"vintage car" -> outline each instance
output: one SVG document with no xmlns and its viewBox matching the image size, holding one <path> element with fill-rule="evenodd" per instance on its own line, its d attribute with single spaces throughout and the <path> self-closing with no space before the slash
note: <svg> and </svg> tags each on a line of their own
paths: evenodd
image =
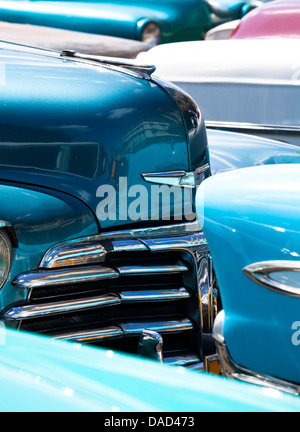
<svg viewBox="0 0 300 432">
<path fill-rule="evenodd" d="M 239 22 L 229 38 L 234 39 L 261 38 L 300 38 L 300 28 L 299 24 L 300 20 L 300 4 L 298 0 L 278 0 L 267 4 L 253 11 Z"/>
<path fill-rule="evenodd" d="M 244 0 L 159 0 L 115 0 L 111 1 L 103 0 L 72 1 L 68 0 L 63 1 L 15 0 L 0 0 L 0 20 L 16 23 L 32 24 L 98 34 L 138 40 L 152 44 L 181 41 L 203 39 L 206 32 L 214 26 L 232 20 L 239 19 L 252 8 L 252 1 Z"/>
<path fill-rule="evenodd" d="M 157 68 L 156 72 L 159 76 L 171 81 L 179 86 L 191 95 L 198 105 L 204 117 L 207 127 L 256 135 L 269 138 L 273 138 L 296 145 L 300 145 L 300 61 L 298 54 L 300 47 L 300 40 L 291 39 L 271 40 L 250 40 L 199 41 L 171 44 L 155 47 L 147 52 L 143 52 L 138 55 L 138 60 L 154 63 Z"/>
<path fill-rule="evenodd" d="M 205 36 L 205 40 L 220 40 L 229 39 L 233 32 L 238 26 L 243 18 L 232 21 L 229 21 L 212 28 L 212 29 L 207 32 Z M 268 2 L 273 0 L 254 0 L 243 6 L 243 17 L 254 9 L 263 5 Z"/>
<path fill-rule="evenodd" d="M 76 344 L 49 340 L 45 337 L 18 332 L 0 329 L 0 381 L 1 387 L 0 412 L 95 412 L 102 413 L 97 420 L 100 427 L 120 427 L 120 430 L 145 430 L 145 426 L 154 427 L 170 426 L 195 428 L 200 426 L 201 417 L 192 414 L 198 412 L 300 412 L 300 402 L 298 398 L 276 391 L 271 391 L 247 384 L 240 383 L 207 374 L 198 374 L 185 369 L 162 365 L 153 361 L 135 358 L 109 350 L 96 349 Z M 136 412 L 135 416 L 124 417 L 123 412 Z M 140 418 L 140 412 L 151 413 Z"/>
<path fill-rule="evenodd" d="M 203 223 L 203 229 L 213 260 L 218 281 L 223 309 L 215 321 L 214 332 L 225 375 L 241 380 L 284 390 L 292 394 L 300 395 L 300 330 L 299 308 L 300 288 L 300 251 L 299 246 L 300 176 L 299 165 L 288 165 L 283 164 L 247 168 L 219 174 L 208 179 L 200 186 L 197 193 L 198 211 Z"/>
<path fill-rule="evenodd" d="M 1 143 L 0 148 L 1 198 L 1 320 L 5 326 L 48 335 L 53 338 L 92 344 L 130 353 L 137 353 L 141 333 L 145 329 L 161 334 L 164 341 L 163 359 L 165 363 L 176 364 L 203 370 L 207 357 L 216 352 L 211 336 L 214 317 L 217 313 L 218 299 L 211 259 L 206 241 L 194 213 L 193 198 L 195 187 L 207 176 L 227 170 L 256 165 L 288 163 L 300 163 L 299 148 L 248 136 L 217 131 L 209 131 L 210 156 L 207 144 L 207 135 L 202 116 L 196 104 L 188 95 L 171 84 L 152 77 L 154 69 L 151 65 L 102 58 L 65 51 L 60 53 L 5 43 L 1 43 Z"/>
<path fill-rule="evenodd" d="M 139 41 L 109 36 L 105 36 L 94 34 L 34 25 L 24 24 L 17 24 L 0 21 L 0 39 L 9 42 L 54 50 L 58 51 L 62 51 L 67 47 L 69 50 L 82 52 L 97 55 L 122 58 L 136 58 L 139 52 L 146 51 L 153 46 Z"/>
<path fill-rule="evenodd" d="M 205 40 L 225 40 L 229 39 L 231 35 L 236 28 L 239 24 L 241 20 L 233 20 L 235 21 L 230 21 L 223 24 L 217 26 L 207 32 L 205 36 Z"/>
<path fill-rule="evenodd" d="M 300 163 L 300 148 L 258 138 L 219 131 L 206 131 L 201 113 L 191 97 L 170 83 L 153 78 L 153 66 L 126 60 L 110 59 L 75 53 L 71 51 L 56 52 L 1 42 L 0 47 L 0 174 L 1 178 L 0 245 L 0 322 L 7 327 L 47 335 L 53 338 L 97 345 L 134 354 L 147 351 L 139 341 L 144 329 L 156 332 L 164 342 L 160 356 L 165 363 L 181 365 L 199 370 L 209 370 L 210 356 L 215 354 L 212 332 L 213 321 L 218 309 L 218 298 L 210 253 L 193 205 L 196 186 L 209 175 L 233 169 L 265 164 Z"/>
</svg>

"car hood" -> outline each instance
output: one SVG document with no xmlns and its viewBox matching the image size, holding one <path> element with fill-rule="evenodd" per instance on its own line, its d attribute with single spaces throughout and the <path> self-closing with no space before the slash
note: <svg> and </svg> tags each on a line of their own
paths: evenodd
<svg viewBox="0 0 300 432">
<path fill-rule="evenodd" d="M 1 411 L 100 411 L 109 412 L 126 411 L 153 412 L 157 411 L 178 412 L 215 411 L 300 411 L 299 399 L 277 392 L 228 381 L 222 378 L 187 371 L 186 369 L 161 365 L 151 361 L 134 358 L 110 351 L 65 342 L 53 341 L 49 338 L 8 330 L 1 328 L 0 363 L 0 381 L 2 392 Z"/>
<path fill-rule="evenodd" d="M 142 180 L 141 173 L 147 173 L 180 170 L 189 171 L 191 167 L 187 134 L 182 114 L 164 86 L 139 77 L 135 73 L 93 62 L 60 56 L 59 53 L 11 44 L 0 43 L 0 90 L 1 94 L 0 111 L 1 116 L 0 161 L 0 179 L 54 189 L 74 196 L 85 202 L 95 214 L 99 203 L 98 188 L 102 185 L 110 185 L 118 194 L 120 178 L 126 178 L 127 186 L 143 184 L 146 189 L 150 185 Z M 203 157 L 207 157 L 205 127 L 200 125 L 204 133 Z M 117 221 L 108 221 L 104 227 L 121 224 Z"/>
</svg>

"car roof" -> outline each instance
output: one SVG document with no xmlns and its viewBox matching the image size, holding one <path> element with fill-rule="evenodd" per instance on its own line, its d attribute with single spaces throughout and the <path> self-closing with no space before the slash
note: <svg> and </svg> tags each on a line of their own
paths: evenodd
<svg viewBox="0 0 300 432">
<path fill-rule="evenodd" d="M 157 66 L 156 74 L 171 81 L 178 82 L 246 82 L 294 85 L 300 85 L 300 38 L 286 40 L 282 39 L 262 40 L 221 40 L 186 42 L 161 45 L 153 48 L 147 52 L 139 54 L 138 59 L 145 61 L 150 61 Z"/>
<path fill-rule="evenodd" d="M 299 25 L 300 15 L 300 5 L 299 0 L 279 0 L 277 1 L 273 1 L 254 10 L 243 18 L 231 36 L 231 38 L 237 39 L 254 38 L 264 38 L 277 37 L 294 38 L 300 36 L 300 29 Z"/>
</svg>

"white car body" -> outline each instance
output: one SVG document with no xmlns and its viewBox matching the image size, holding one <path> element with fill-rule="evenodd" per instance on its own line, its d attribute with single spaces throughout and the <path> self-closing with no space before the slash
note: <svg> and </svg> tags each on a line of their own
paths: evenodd
<svg viewBox="0 0 300 432">
<path fill-rule="evenodd" d="M 218 129 L 243 132 L 276 139 L 294 144 L 300 145 L 300 39 L 286 40 L 281 39 L 265 40 L 252 40 L 223 40 L 190 42 L 162 45 L 139 54 L 137 60 L 154 64 L 157 68 L 155 74 L 161 78 L 175 83 L 191 95 L 199 106 L 206 121 L 207 126 Z"/>
</svg>

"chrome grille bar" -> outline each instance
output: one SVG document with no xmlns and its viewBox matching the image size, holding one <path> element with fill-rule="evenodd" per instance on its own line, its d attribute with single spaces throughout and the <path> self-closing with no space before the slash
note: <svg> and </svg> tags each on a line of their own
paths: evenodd
<svg viewBox="0 0 300 432">
<path fill-rule="evenodd" d="M 116 306 L 122 303 L 132 303 L 155 302 L 181 300 L 190 297 L 190 295 L 186 289 L 182 288 L 180 289 L 158 290 L 128 291 L 114 294 L 110 294 L 88 298 L 81 298 L 77 300 L 73 300 L 41 304 L 37 304 L 14 307 L 4 312 L 3 317 L 6 320 L 16 320 L 16 321 L 47 317 L 48 316 L 55 315 L 88 311 L 88 310 L 110 306 Z"/>
<path fill-rule="evenodd" d="M 42 267 L 51 268 L 64 267 L 76 265 L 76 266 L 81 265 L 103 261 L 107 253 L 106 249 L 99 243 L 91 242 L 86 241 L 81 244 L 69 244 L 63 247 L 63 246 L 47 254 L 47 255 L 42 261 L 40 266 Z"/>
<path fill-rule="evenodd" d="M 192 247 L 202 246 L 204 251 L 208 252 L 206 240 L 202 232 L 198 221 L 195 222 L 142 229 L 127 230 L 118 232 L 111 232 L 68 241 L 54 246 L 48 250 L 41 261 L 39 267 L 44 268 L 54 268 L 59 266 L 63 267 L 68 259 L 68 265 L 73 266 L 97 262 L 107 257 L 107 253 L 143 251 L 152 250 L 150 251 L 183 250 L 188 250 Z"/>
<path fill-rule="evenodd" d="M 112 326 L 103 328 L 85 331 L 71 332 L 52 337 L 56 340 L 64 340 L 82 343 L 95 343 L 100 342 L 104 340 L 110 339 L 123 338 L 123 332 L 121 328 L 116 326 Z"/>
<path fill-rule="evenodd" d="M 138 303 L 147 302 L 155 302 L 168 301 L 179 300 L 183 299 L 190 298 L 189 292 L 184 288 L 178 289 L 170 289 L 154 290 L 132 291 L 128 291 L 120 293 L 120 296 L 123 302 L 129 303 L 133 303 L 138 302 Z"/>
<path fill-rule="evenodd" d="M 204 339 L 200 337 L 206 317 L 206 300 L 207 294 L 209 261 L 207 244 L 198 222 L 187 223 L 103 233 L 66 241 L 55 245 L 46 252 L 38 267 L 16 277 L 12 284 L 27 296 L 23 304 L 12 304 L 1 313 L 1 319 L 5 320 L 8 327 L 17 327 L 22 330 L 46 334 L 52 338 L 90 344 L 100 344 L 131 352 L 139 346 L 137 340 L 145 329 L 164 336 L 169 357 L 164 361 L 174 364 L 181 364 L 187 367 L 197 364 L 202 357 L 202 346 Z M 179 346 L 174 347 L 177 339 Z"/>
<path fill-rule="evenodd" d="M 76 284 L 78 283 L 95 282 L 105 279 L 111 279 L 118 278 L 119 274 L 116 270 L 107 267 L 93 266 L 89 267 L 81 266 L 81 267 L 51 270 L 35 270 L 24 273 L 16 277 L 11 283 L 19 288 L 29 289 L 48 288 L 52 286 Z"/>
<path fill-rule="evenodd" d="M 177 333 L 193 330 L 193 325 L 191 321 L 187 319 L 175 321 L 155 321 L 130 323 L 126 323 L 114 326 L 77 332 L 70 332 L 52 337 L 55 339 L 60 339 L 83 343 L 94 343 L 109 339 L 114 339 L 124 337 L 139 336 L 144 329 L 156 331 L 161 334 L 165 334 L 170 332 Z"/>
<path fill-rule="evenodd" d="M 116 295 L 110 294 L 107 295 L 85 299 L 74 300 L 34 305 L 28 305 L 20 307 L 15 307 L 5 312 L 3 316 L 5 320 L 22 320 L 47 317 L 46 316 L 84 311 L 91 309 L 117 305 L 121 303 L 121 299 Z"/>
<path fill-rule="evenodd" d="M 125 336 L 139 336 L 144 329 L 155 331 L 162 334 L 173 332 L 183 332 L 193 330 L 193 326 L 192 322 L 188 319 L 181 320 L 168 321 L 138 322 L 133 322 L 121 324 Z"/>
<path fill-rule="evenodd" d="M 184 272 L 188 271 L 188 267 L 183 264 L 178 264 L 174 265 L 165 265 L 159 266 L 161 265 L 153 266 L 121 266 L 117 268 L 121 276 L 130 276 L 151 275 L 160 274 L 177 273 Z"/>
</svg>

